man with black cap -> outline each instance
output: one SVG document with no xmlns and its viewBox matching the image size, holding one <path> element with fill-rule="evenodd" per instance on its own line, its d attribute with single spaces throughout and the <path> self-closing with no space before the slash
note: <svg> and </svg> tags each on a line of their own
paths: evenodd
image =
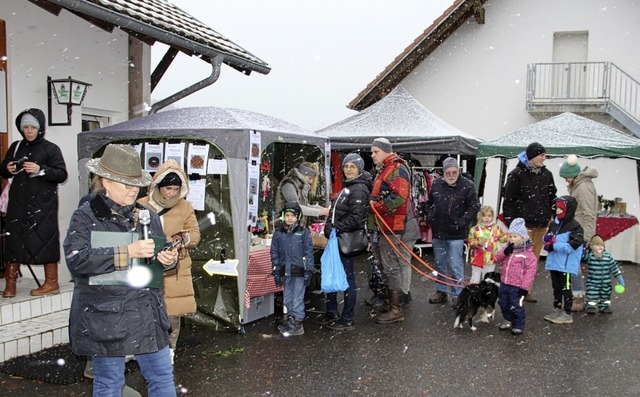
<svg viewBox="0 0 640 397">
<path fill-rule="evenodd" d="M 409 169 L 405 161 L 393 151 L 391 143 L 385 138 L 376 138 L 371 145 L 371 156 L 377 170 L 371 193 L 370 206 L 375 226 L 375 236 L 373 246 L 382 265 L 387 287 L 388 310 L 376 318 L 376 323 L 385 324 L 399 322 L 404 320 L 404 311 L 402 307 L 402 276 L 403 260 L 400 255 L 404 251 L 400 243 L 403 232 L 410 199 L 410 176 Z"/>
<path fill-rule="evenodd" d="M 533 244 L 534 255 L 539 258 L 543 245 L 542 239 L 546 232 L 548 224 L 554 214 L 553 208 L 556 196 L 557 190 L 552 173 L 543 165 L 546 158 L 546 150 L 539 142 L 533 142 L 527 146 L 526 150 L 518 155 L 518 165 L 508 174 L 503 193 L 503 213 L 507 227 L 516 218 L 520 217 L 524 219 Z M 531 292 L 524 297 L 526 302 L 538 302 Z"/>
</svg>

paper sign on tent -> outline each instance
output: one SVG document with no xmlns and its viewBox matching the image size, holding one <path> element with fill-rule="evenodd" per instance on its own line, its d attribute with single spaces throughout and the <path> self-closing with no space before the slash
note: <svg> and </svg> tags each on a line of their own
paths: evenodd
<svg viewBox="0 0 640 397">
<path fill-rule="evenodd" d="M 211 276 L 215 275 L 239 276 L 237 267 L 239 263 L 239 260 L 230 260 L 228 259 L 223 262 L 211 259 L 203 265 L 203 269 Z"/>
</svg>

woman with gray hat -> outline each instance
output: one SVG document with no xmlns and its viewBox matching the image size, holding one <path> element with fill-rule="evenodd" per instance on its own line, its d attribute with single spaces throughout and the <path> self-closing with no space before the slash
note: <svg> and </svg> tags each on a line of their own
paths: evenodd
<svg viewBox="0 0 640 397">
<path fill-rule="evenodd" d="M 336 197 L 324 228 L 324 234 L 328 238 L 333 227 L 338 233 L 355 231 L 365 229 L 366 224 L 369 213 L 369 201 L 372 184 L 372 177 L 364 168 L 364 162 L 358 153 L 348 153 L 342 161 L 342 169 L 344 176 L 344 187 Z M 354 265 L 354 258 L 340 254 L 340 258 L 345 270 L 349 287 L 344 293 L 344 305 L 341 317 L 338 313 L 337 293 L 327 293 L 326 312 L 317 322 L 322 325 L 326 325 L 330 329 L 336 331 L 355 330 L 354 318 L 357 294 L 357 290 Z"/>
<path fill-rule="evenodd" d="M 66 181 L 68 175 L 62 152 L 57 145 L 45 139 L 45 129 L 46 123 L 44 114 L 41 109 L 32 108 L 21 112 L 16 118 L 15 123 L 23 138 L 11 144 L 0 167 L 2 178 L 13 178 L 9 194 L 9 201 L 5 221 L 6 226 L 4 259 L 6 263 L 5 274 L 6 283 L 3 297 L 11 298 L 16 296 L 16 282 L 21 264 L 35 264 L 44 266 L 45 282 L 38 288 L 30 291 L 32 296 L 59 294 L 58 273 L 58 263 L 60 259 L 60 242 L 58 222 L 58 185 Z"/>
<path fill-rule="evenodd" d="M 306 217 L 309 216 L 315 217 L 328 215 L 329 209 L 321 206 L 312 206 L 309 201 L 315 194 L 318 178 L 318 168 L 316 164 L 305 161 L 289 171 L 286 176 L 282 179 L 277 189 L 275 201 L 276 212 L 280 214 L 284 207 L 285 203 L 298 203 L 302 209 L 303 217 L 300 221 L 301 226 L 306 226 Z"/>
<path fill-rule="evenodd" d="M 161 282 L 148 284 L 154 277 L 144 270 L 154 266 L 157 260 L 162 267 L 170 268 L 177 262 L 178 254 L 175 250 L 161 250 L 153 257 L 157 250 L 155 240 L 147 236 L 161 236 L 162 241 L 166 239 L 158 215 L 135 202 L 141 187 L 148 186 L 152 181 L 151 176 L 142 169 L 139 153 L 132 146 L 109 144 L 102 157 L 87 161 L 87 167 L 94 175 L 92 182 L 94 196 L 73 213 L 63 246 L 68 267 L 74 278 L 74 292 L 70 311 L 69 328 L 71 346 L 74 354 L 92 357 L 94 373 L 93 396 L 120 396 L 124 387 L 125 356 L 134 355 L 148 386 L 149 396 L 176 396 L 169 347 L 169 334 L 170 322 L 166 311 Z M 130 236 L 131 243 L 100 244 L 96 242 L 100 238 Z M 149 266 L 132 266 L 138 261 L 148 261 L 154 258 Z M 105 276 L 110 277 L 112 281 L 105 280 Z M 144 210 L 149 218 L 142 215 Z"/>
</svg>

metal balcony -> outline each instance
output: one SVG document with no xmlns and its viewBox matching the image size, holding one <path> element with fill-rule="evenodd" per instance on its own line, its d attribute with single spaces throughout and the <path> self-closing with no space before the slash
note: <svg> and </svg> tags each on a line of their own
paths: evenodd
<svg viewBox="0 0 640 397">
<path fill-rule="evenodd" d="M 527 96 L 526 101 L 527 111 L 533 114 L 540 113 L 559 113 L 566 112 L 600 114 L 608 114 L 640 138 L 640 83 L 611 62 L 572 62 L 570 63 L 536 63 L 528 65 L 527 72 Z"/>
</svg>

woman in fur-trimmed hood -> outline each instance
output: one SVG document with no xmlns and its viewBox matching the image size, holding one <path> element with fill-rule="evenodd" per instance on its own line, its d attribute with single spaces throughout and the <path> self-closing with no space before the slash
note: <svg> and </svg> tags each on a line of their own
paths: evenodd
<svg viewBox="0 0 640 397">
<path fill-rule="evenodd" d="M 167 309 L 171 322 L 170 347 L 174 350 L 178 338 L 180 326 L 180 316 L 196 312 L 196 305 L 191 270 L 192 263 L 189 253 L 189 249 L 196 247 L 201 238 L 198 224 L 193 207 L 185 198 L 189 190 L 188 179 L 182 167 L 174 160 L 170 159 L 161 165 L 155 174 L 147 196 L 137 200 L 141 204 L 159 214 L 166 235 L 175 241 L 183 238 L 183 243 L 178 246 L 180 260 L 178 264 L 177 273 L 165 275 L 164 280 L 164 295 Z"/>
</svg>

